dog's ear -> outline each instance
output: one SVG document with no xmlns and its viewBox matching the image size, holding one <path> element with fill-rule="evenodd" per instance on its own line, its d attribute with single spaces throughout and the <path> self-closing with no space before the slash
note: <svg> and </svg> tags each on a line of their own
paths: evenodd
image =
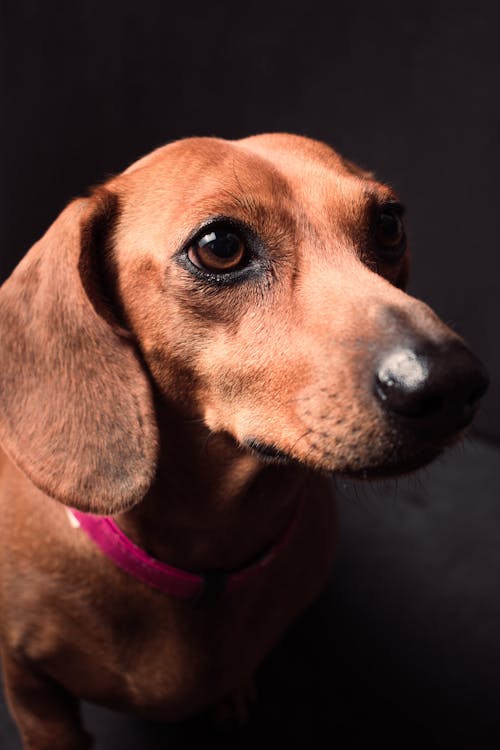
<svg viewBox="0 0 500 750">
<path fill-rule="evenodd" d="M 5 451 L 36 486 L 52 497 L 83 511 L 110 514 L 125 510 L 140 500 L 150 485 L 156 468 L 158 438 L 149 381 L 133 342 L 113 317 L 103 293 L 110 285 L 100 277 L 108 264 L 104 256 L 109 249 L 105 240 L 118 210 L 117 198 L 101 187 L 92 197 L 75 201 L 66 208 L 40 241 L 34 245 L 0 290 L 0 441 Z"/>
</svg>

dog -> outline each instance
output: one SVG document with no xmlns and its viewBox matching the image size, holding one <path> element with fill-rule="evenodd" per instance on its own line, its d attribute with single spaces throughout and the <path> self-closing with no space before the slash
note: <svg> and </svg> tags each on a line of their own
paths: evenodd
<svg viewBox="0 0 500 750">
<path fill-rule="evenodd" d="M 230 141 L 214 138 L 187 138 L 159 148 L 83 198 L 72 201 L 0 289 L 0 641 L 6 697 L 26 749 L 80 750 L 93 744 L 81 721 L 78 700 L 83 699 L 157 720 L 176 721 L 210 708 L 244 719 L 252 693 L 253 674 L 290 622 L 316 598 L 329 577 L 335 549 L 336 517 L 331 475 L 373 477 L 405 474 L 429 462 L 460 437 L 472 419 L 488 381 L 482 364 L 428 306 L 405 293 L 410 260 L 401 203 L 393 191 L 322 143 L 301 136 L 275 133 Z"/>
</svg>

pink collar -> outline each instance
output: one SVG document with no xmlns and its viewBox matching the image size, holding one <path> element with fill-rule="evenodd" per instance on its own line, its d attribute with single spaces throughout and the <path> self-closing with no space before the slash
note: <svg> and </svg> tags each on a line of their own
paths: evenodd
<svg viewBox="0 0 500 750">
<path fill-rule="evenodd" d="M 166 564 L 148 554 L 127 537 L 111 517 L 95 515 L 67 508 L 68 517 L 72 526 L 81 528 L 86 534 L 115 565 L 143 583 L 168 595 L 185 599 L 190 599 L 197 603 L 205 603 L 226 594 L 234 592 L 250 581 L 256 578 L 287 546 L 297 523 L 303 504 L 302 500 L 289 526 L 269 551 L 247 566 L 233 572 L 213 571 L 203 574 L 195 574 Z"/>
</svg>

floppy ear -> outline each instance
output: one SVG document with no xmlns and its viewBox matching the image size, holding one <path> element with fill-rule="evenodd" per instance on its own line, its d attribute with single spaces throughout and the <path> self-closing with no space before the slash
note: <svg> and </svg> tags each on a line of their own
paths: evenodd
<svg viewBox="0 0 500 750">
<path fill-rule="evenodd" d="M 61 214 L 42 239 L 34 245 L 0 290 L 0 441 L 5 451 L 35 485 L 52 497 L 83 511 L 108 514 L 123 511 L 142 499 L 154 476 L 158 443 L 151 391 L 147 376 L 132 341 L 112 318 L 99 286 L 107 252 L 104 240 L 117 211 L 117 198 L 102 188 L 93 197 L 74 201 Z"/>
</svg>

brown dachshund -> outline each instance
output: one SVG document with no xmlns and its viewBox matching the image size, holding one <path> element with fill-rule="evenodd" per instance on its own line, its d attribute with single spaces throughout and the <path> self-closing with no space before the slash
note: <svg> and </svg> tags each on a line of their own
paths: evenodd
<svg viewBox="0 0 500 750">
<path fill-rule="evenodd" d="M 317 596 L 329 575 L 335 542 L 335 514 L 331 474 L 371 477 L 409 472 L 433 459 L 468 426 L 488 382 L 480 363 L 426 305 L 405 294 L 409 258 L 400 204 L 393 191 L 319 142 L 292 135 L 272 133 L 232 142 L 211 138 L 192 138 L 161 147 L 86 197 L 72 202 L 0 289 L 0 640 L 6 696 L 26 747 L 32 750 L 75 750 L 92 745 L 79 717 L 78 698 L 172 722 L 217 704 L 243 718 L 254 672 L 291 620 Z"/>
</svg>

